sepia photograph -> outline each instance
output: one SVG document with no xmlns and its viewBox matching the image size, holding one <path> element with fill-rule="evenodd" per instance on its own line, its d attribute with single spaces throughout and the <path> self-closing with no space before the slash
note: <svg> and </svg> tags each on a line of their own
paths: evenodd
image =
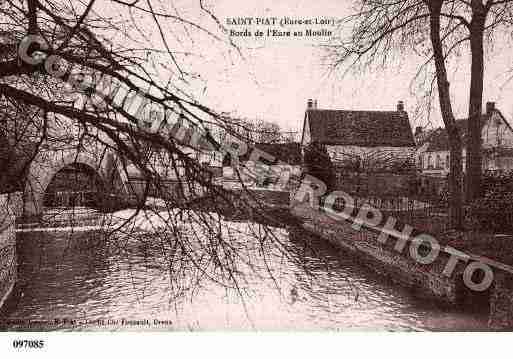
<svg viewBox="0 0 513 359">
<path fill-rule="evenodd" d="M 401 337 L 404 342 L 423 332 L 510 332 L 513 322 L 513 1 L 501 0 L 247 0 L 0 0 L 0 326 L 9 352 L 43 351 L 69 333 L 82 333 L 77 341 L 139 333 L 157 340 L 164 333 L 234 333 L 286 333 L 300 342 L 309 341 L 308 333 L 336 333 L 336 340 L 352 341 L 349 333 L 360 332 L 362 345 L 376 332 L 414 332 Z"/>
</svg>

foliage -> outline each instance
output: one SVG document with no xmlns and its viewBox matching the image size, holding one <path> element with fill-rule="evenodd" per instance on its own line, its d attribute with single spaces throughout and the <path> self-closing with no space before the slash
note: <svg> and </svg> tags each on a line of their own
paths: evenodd
<svg viewBox="0 0 513 359">
<path fill-rule="evenodd" d="M 513 171 L 497 173 L 488 172 L 483 176 L 482 185 L 482 197 L 472 202 L 471 209 L 471 216 L 474 223 L 477 227 L 476 229 L 498 233 L 513 233 Z"/>
<path fill-rule="evenodd" d="M 336 176 L 334 167 L 325 145 L 315 142 L 305 147 L 304 154 L 304 160 L 306 173 L 322 181 L 327 187 L 327 191 L 330 191 L 334 189 L 336 185 Z"/>
<path fill-rule="evenodd" d="M 425 57 L 421 63 L 414 79 L 418 82 L 417 93 L 422 106 L 429 115 L 431 111 L 431 102 L 434 95 L 438 95 L 441 114 L 447 131 L 451 148 L 451 175 L 449 179 L 451 225 L 455 228 L 462 228 L 462 161 L 461 156 L 462 138 L 455 124 L 447 67 L 453 58 L 461 56 L 462 49 L 469 50 L 470 69 L 468 139 L 467 174 L 467 198 L 475 198 L 480 186 L 481 168 L 480 139 L 481 133 L 479 123 L 482 110 L 484 71 L 484 51 L 494 46 L 484 46 L 485 41 L 491 45 L 496 41 L 495 36 L 499 31 L 509 35 L 512 21 L 511 0 L 499 1 L 461 1 L 439 0 L 373 1 L 361 0 L 355 2 L 354 12 L 339 25 L 349 29 L 349 36 L 342 35 L 331 47 L 335 67 L 347 66 L 345 71 L 376 65 L 385 67 L 398 61 L 390 61 L 394 55 L 411 53 Z M 432 80 L 436 79 L 436 91 Z"/>
<path fill-rule="evenodd" d="M 260 119 L 236 118 L 237 117 L 224 116 L 225 118 L 227 128 L 233 133 L 240 137 L 249 143 L 258 143 L 271 144 L 283 142 L 290 142 L 288 137 L 282 134 L 280 126 L 278 124 Z"/>
<path fill-rule="evenodd" d="M 482 188 L 482 194 L 485 195 L 492 193 L 500 193 L 513 192 L 513 171 L 496 172 L 490 171 L 486 171 L 483 176 L 481 190 Z"/>
</svg>

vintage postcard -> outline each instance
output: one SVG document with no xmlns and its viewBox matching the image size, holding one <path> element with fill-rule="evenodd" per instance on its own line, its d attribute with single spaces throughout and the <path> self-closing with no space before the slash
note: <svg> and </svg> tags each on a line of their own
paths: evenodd
<svg viewBox="0 0 513 359">
<path fill-rule="evenodd" d="M 199 0 L 0 0 L 0 331 L 17 335 L 8 345 L 11 352 L 43 350 L 48 344 L 43 334 L 70 332 L 160 333 L 181 332 L 257 332 L 510 331 L 513 327 L 513 62 L 512 40 L 513 2 L 489 0 L 372 1 L 362 0 L 273 1 Z"/>
</svg>

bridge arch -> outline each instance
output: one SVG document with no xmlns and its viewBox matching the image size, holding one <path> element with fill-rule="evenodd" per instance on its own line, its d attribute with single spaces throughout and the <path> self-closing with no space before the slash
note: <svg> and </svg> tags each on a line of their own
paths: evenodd
<svg viewBox="0 0 513 359">
<path fill-rule="evenodd" d="M 44 199 L 47 188 L 57 173 L 68 166 L 75 164 L 84 165 L 92 169 L 104 184 L 109 184 L 109 170 L 103 162 L 91 154 L 83 152 L 77 153 L 71 153 L 47 153 L 41 158 L 34 160 L 29 169 L 26 179 L 26 184 L 24 194 L 24 215 L 29 217 L 41 215 L 44 208 Z"/>
</svg>

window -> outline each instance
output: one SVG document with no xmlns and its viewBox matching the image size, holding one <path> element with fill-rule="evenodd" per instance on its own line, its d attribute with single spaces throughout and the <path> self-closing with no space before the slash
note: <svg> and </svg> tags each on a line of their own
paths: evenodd
<svg viewBox="0 0 513 359">
<path fill-rule="evenodd" d="M 428 155 L 427 166 L 427 168 L 433 168 L 432 157 L 431 155 Z"/>
<path fill-rule="evenodd" d="M 446 156 L 446 164 L 445 162 L 446 168 L 450 168 L 450 156 L 448 153 Z"/>
<path fill-rule="evenodd" d="M 437 155 L 436 158 L 436 168 L 442 168 L 441 156 L 439 155 Z"/>
</svg>

